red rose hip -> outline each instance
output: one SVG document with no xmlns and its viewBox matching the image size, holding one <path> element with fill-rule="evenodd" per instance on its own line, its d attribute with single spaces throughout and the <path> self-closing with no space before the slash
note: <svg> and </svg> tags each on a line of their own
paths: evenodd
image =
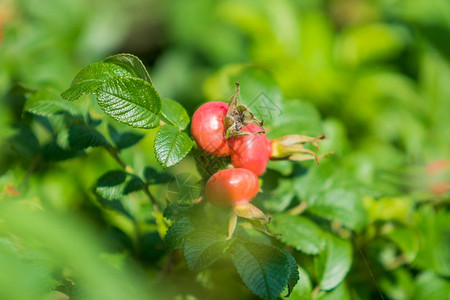
<svg viewBox="0 0 450 300">
<path fill-rule="evenodd" d="M 194 139 L 199 147 L 206 152 L 217 157 L 228 156 L 230 155 L 230 150 L 228 142 L 225 138 L 225 134 L 224 117 L 226 116 L 228 109 L 228 104 L 223 102 L 207 102 L 199 107 L 195 112 L 192 118 L 191 127 L 191 132 Z"/>
<path fill-rule="evenodd" d="M 262 175 L 265 172 L 267 164 L 270 158 L 271 150 L 271 144 L 265 133 L 261 134 L 256 133 L 265 131 L 261 127 L 255 124 L 249 124 L 243 127 L 243 131 L 247 131 L 252 135 L 239 136 L 231 138 L 229 140 L 231 151 L 231 159 L 232 165 L 236 168 L 244 168 L 250 170 L 258 176 Z"/>
<path fill-rule="evenodd" d="M 246 169 L 238 168 L 234 168 L 232 169 L 227 169 L 219 171 L 212 176 L 208 181 L 205 188 L 206 199 L 214 205 L 216 206 L 223 207 L 232 206 L 249 203 L 257 194 L 259 190 L 259 184 L 257 176 L 252 172 Z"/>
</svg>

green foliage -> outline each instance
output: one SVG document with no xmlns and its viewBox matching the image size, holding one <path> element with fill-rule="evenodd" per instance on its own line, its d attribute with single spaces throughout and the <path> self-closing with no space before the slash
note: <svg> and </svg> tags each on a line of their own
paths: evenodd
<svg viewBox="0 0 450 300">
<path fill-rule="evenodd" d="M 415 258 L 419 249 L 419 240 L 417 234 L 412 229 L 407 227 L 397 226 L 390 231 L 385 234 L 386 237 L 396 243 L 400 249 L 404 254 L 407 261 L 412 262 Z"/>
<path fill-rule="evenodd" d="M 274 233 L 281 234 L 277 237 L 285 243 L 307 254 L 318 254 L 325 247 L 325 237 L 319 226 L 307 218 L 300 216 L 279 214 L 281 215 L 275 215 L 269 227 Z"/>
<path fill-rule="evenodd" d="M 345 283 L 345 282 L 340 283 L 337 287 L 330 291 L 321 291 L 318 295 L 317 299 L 324 300 L 346 300 L 351 299 L 350 296 L 348 289 Z"/>
<path fill-rule="evenodd" d="M 144 128 L 153 128 L 158 126 L 159 122 L 158 114 L 160 110 L 160 100 L 158 95 L 152 86 L 140 79 L 132 78 L 112 78 L 96 88 L 96 92 L 98 103 L 105 113 L 118 121 L 133 127 Z"/>
<path fill-rule="evenodd" d="M 350 243 L 332 235 L 328 235 L 326 238 L 326 247 L 315 259 L 315 267 L 321 289 L 326 290 L 330 290 L 334 288 L 343 280 L 350 269 L 352 262 L 352 248 Z"/>
<path fill-rule="evenodd" d="M 110 171 L 101 176 L 98 180 L 96 185 L 95 192 L 102 197 L 109 200 L 119 199 L 123 196 L 143 189 L 145 185 L 139 177 L 135 175 L 126 173 L 126 172 L 119 170 L 114 171 Z"/>
<path fill-rule="evenodd" d="M 60 95 L 54 90 L 40 90 L 34 93 L 33 93 L 27 101 L 24 107 L 24 110 L 37 115 L 47 116 L 57 115 L 55 114 L 67 112 L 74 115 L 79 113 L 77 109 L 72 105 L 66 102 L 62 101 Z"/>
<path fill-rule="evenodd" d="M 104 62 L 111 63 L 121 67 L 121 68 L 125 70 L 134 77 L 143 79 L 147 82 L 152 85 L 152 81 L 144 65 L 140 59 L 133 55 L 129 54 L 121 54 L 115 55 L 109 57 L 104 60 Z"/>
<path fill-rule="evenodd" d="M 274 299 L 278 297 L 288 282 L 290 275 L 290 269 L 285 267 L 289 265 L 289 260 L 286 254 L 275 248 L 253 243 L 245 243 L 235 242 L 231 249 L 231 253 L 235 265 L 243 281 L 252 292 L 264 299 Z"/>
<path fill-rule="evenodd" d="M 2 203 L 1 218 L 8 223 L 8 231 L 16 236 L 16 242 L 32 250 L 24 252 L 17 250 L 17 244 L 10 244 L 6 247 L 2 246 L 0 252 L 0 260 L 3 266 L 9 266 L 10 274 L 1 273 L 8 276 L 2 276 L 0 295 L 5 299 L 12 299 L 17 296 L 21 299 L 48 299 L 51 290 L 57 287 L 67 294 L 72 283 L 70 277 L 81 282 L 77 293 L 89 295 L 89 299 L 122 299 L 129 296 L 138 299 L 143 299 L 153 293 L 147 292 L 143 280 L 137 276 L 129 269 L 115 269 L 104 260 L 99 259 L 99 253 L 105 251 L 98 239 L 81 220 L 59 216 L 53 213 L 33 211 L 16 204 Z M 63 276 L 63 269 L 69 267 L 74 270 L 69 278 Z M 6 285 L 15 284 L 23 283 L 22 289 L 11 289 Z M 25 204 L 31 200 L 22 199 Z M 7 233 L 3 228 L 2 235 Z M 23 222 L 24 218 L 28 222 Z"/>
<path fill-rule="evenodd" d="M 84 125 L 74 125 L 69 128 L 68 134 L 68 142 L 71 148 L 77 150 L 82 150 L 91 147 L 107 146 L 109 145 L 104 136 L 94 128 L 90 126 Z"/>
<path fill-rule="evenodd" d="M 164 98 L 162 99 L 161 114 L 161 119 L 166 122 L 177 127 L 181 130 L 183 130 L 189 125 L 190 119 L 188 114 L 181 104 L 171 99 Z"/>
<path fill-rule="evenodd" d="M 246 286 L 257 295 L 265 299 L 274 299 L 278 297 L 287 285 L 289 295 L 299 279 L 296 261 L 289 252 L 274 247 L 264 239 L 256 239 L 240 229 L 231 239 L 227 241 L 223 226 L 218 222 L 210 224 L 211 220 L 224 220 L 222 212 L 207 208 L 185 207 L 173 204 L 168 206 L 164 214 L 167 218 L 174 219 L 175 223 L 170 227 L 166 234 L 165 239 L 171 249 L 183 249 L 186 262 L 191 270 L 198 272 L 206 268 L 224 256 L 225 252 L 230 254 L 236 268 Z"/>
<path fill-rule="evenodd" d="M 284 252 L 288 259 L 289 263 L 289 269 L 290 275 L 289 273 L 287 288 L 288 288 L 288 292 L 285 297 L 289 297 L 300 278 L 300 275 L 298 269 L 297 263 L 295 259 L 290 253 L 285 250 L 284 251 Z"/>
<path fill-rule="evenodd" d="M 415 288 L 414 292 L 413 299 L 444 299 L 449 296 L 450 290 L 450 285 L 447 281 L 442 278 L 431 272 L 427 272 L 420 274 L 417 278 L 415 282 Z"/>
<path fill-rule="evenodd" d="M 206 180 L 219 170 L 226 169 L 230 162 L 230 157 L 215 157 L 197 148 L 192 148 L 192 154 L 195 160 L 197 172 Z"/>
<path fill-rule="evenodd" d="M 173 250 L 174 249 L 181 249 L 184 247 L 185 241 L 186 236 L 194 230 L 196 229 L 192 226 L 187 218 L 181 218 L 168 229 L 164 238 L 167 243 L 169 248 Z"/>
<path fill-rule="evenodd" d="M 449 276 L 450 272 L 450 267 L 448 263 L 446 263 L 450 258 L 450 249 L 448 248 L 448 244 L 450 237 L 450 220 L 447 212 L 441 211 L 436 213 L 429 207 L 425 207 L 420 210 L 416 216 L 416 227 L 419 233 L 419 243 L 426 246 L 420 248 L 415 261 L 412 262 L 424 269 L 430 268 L 442 276 Z"/>
<path fill-rule="evenodd" d="M 284 211 L 287 207 L 291 204 L 295 194 L 292 180 L 282 178 L 284 179 L 279 179 L 278 184 L 274 189 L 266 189 L 263 185 L 264 193 L 262 196 L 264 200 L 263 204 L 265 208 L 271 211 L 280 212 Z M 270 168 L 270 164 L 268 167 Z"/>
<path fill-rule="evenodd" d="M 450 292 L 449 212 L 449 156 L 450 124 L 447 117 L 450 110 L 449 5 L 446 0 L 390 1 L 308 1 L 200 0 L 153 3 L 140 0 L 125 2 L 73 0 L 56 1 L 42 0 L 37 7 L 26 1 L 7 1 L 0 6 L 0 253 L 0 288 L 0 299 L 241 299 L 289 297 L 293 299 L 445 299 Z M 236 80 L 241 86 L 240 101 L 261 119 L 270 139 L 292 134 L 316 136 L 326 134 L 319 153 L 334 152 L 335 156 L 321 159 L 318 166 L 313 162 L 271 161 L 265 174 L 260 178 L 261 190 L 253 203 L 272 220 L 266 225 L 239 218 L 233 237 L 226 239 L 229 212 L 199 201 L 204 183 L 218 170 L 229 167 L 230 157 L 216 158 L 196 148 L 189 134 L 190 114 L 205 101 L 227 101 L 233 93 Z M 120 51 L 137 53 L 143 60 L 131 54 L 108 55 Z"/>
<path fill-rule="evenodd" d="M 273 116 L 273 121 L 269 129 L 269 137 L 274 138 L 280 137 L 286 135 L 292 134 L 292 132 L 300 132 L 305 135 L 315 136 L 323 132 L 319 113 L 315 107 L 309 103 L 297 100 L 293 100 L 288 102 L 283 103 L 280 114 L 282 117 Z"/>
<path fill-rule="evenodd" d="M 118 150 L 122 150 L 132 146 L 138 143 L 144 136 L 144 135 L 132 132 L 125 132 L 119 133 L 113 126 L 109 125 L 108 126 L 108 132 L 110 137 Z"/>
<path fill-rule="evenodd" d="M 299 281 L 300 283 L 295 286 L 290 297 L 290 299 L 297 300 L 304 300 L 311 299 L 312 295 L 312 284 L 308 274 L 302 267 L 298 266 L 299 277 Z"/>
<path fill-rule="evenodd" d="M 156 136 L 155 143 L 154 145 L 155 149 L 156 156 L 160 164 L 164 167 L 168 167 L 176 164 L 182 160 L 187 154 L 193 146 L 193 140 L 185 133 L 180 131 L 175 127 L 170 125 L 166 125 L 161 127 Z"/>
<path fill-rule="evenodd" d="M 308 204 L 308 209 L 311 213 L 324 218 L 337 221 L 352 229 L 359 229 L 364 225 L 366 217 L 364 209 L 360 200 L 360 193 L 355 181 L 351 181 L 351 178 L 342 175 L 340 171 L 333 167 L 331 162 L 327 162 L 313 169 L 305 176 L 299 177 L 296 183 L 296 189 L 298 196 Z"/>
<path fill-rule="evenodd" d="M 62 93 L 62 97 L 68 100 L 74 101 L 84 94 L 93 94 L 97 96 L 98 103 L 100 107 L 105 113 L 118 121 L 133 127 L 144 128 L 154 128 L 158 126 L 159 122 L 158 114 L 161 109 L 161 101 L 159 96 L 152 84 L 149 75 L 139 59 L 129 54 L 118 54 L 120 55 L 112 56 L 103 61 L 92 64 L 80 71 L 74 79 L 69 89 Z"/>
<path fill-rule="evenodd" d="M 198 272 L 206 268 L 215 262 L 226 251 L 228 242 L 225 241 L 225 235 L 220 235 L 214 232 L 200 229 L 202 228 L 198 228 L 186 235 L 184 243 L 184 254 L 188 267 L 192 270 Z"/>
</svg>

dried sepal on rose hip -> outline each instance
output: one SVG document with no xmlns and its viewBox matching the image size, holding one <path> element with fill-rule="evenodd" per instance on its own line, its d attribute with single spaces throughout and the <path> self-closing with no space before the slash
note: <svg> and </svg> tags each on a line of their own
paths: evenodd
<svg viewBox="0 0 450 300">
<path fill-rule="evenodd" d="M 253 133 L 247 132 L 249 131 L 242 130 L 244 126 L 251 124 L 255 124 L 263 127 L 263 121 L 258 120 L 254 114 L 250 110 L 247 106 L 242 104 L 238 104 L 238 98 L 240 91 L 240 84 L 236 81 L 236 91 L 231 98 L 228 104 L 228 111 L 224 119 L 224 125 L 226 130 L 225 134 L 225 138 L 228 139 L 232 137 L 266 133 L 261 127 L 260 131 Z"/>
<path fill-rule="evenodd" d="M 317 137 L 311 137 L 299 135 L 290 135 L 270 141 L 265 133 L 261 134 L 254 134 L 261 131 L 262 128 L 254 124 L 245 125 L 242 130 L 253 134 L 250 135 L 234 137 L 229 139 L 229 146 L 231 150 L 231 162 L 234 167 L 241 168 L 245 168 L 254 172 L 257 176 L 261 176 L 265 171 L 269 160 L 288 160 L 299 161 L 315 159 L 318 164 L 320 158 L 332 154 L 330 153 L 324 154 L 319 156 L 311 150 L 303 147 L 307 143 L 311 143 L 319 150 L 317 142 L 325 140 L 325 136 L 321 135 Z"/>
<path fill-rule="evenodd" d="M 231 153 L 227 139 L 234 136 L 254 134 L 241 130 L 245 125 L 253 123 L 262 125 L 262 122 L 257 119 L 245 105 L 239 105 L 237 101 L 240 89 L 238 83 L 236 83 L 236 91 L 231 98 L 228 104 L 224 102 L 208 102 L 200 106 L 195 112 L 192 118 L 191 127 L 191 132 L 193 137 L 200 149 L 210 154 L 218 157 L 229 156 Z M 261 133 L 265 132 L 261 129 Z"/>
<path fill-rule="evenodd" d="M 218 207 L 225 208 L 232 207 L 229 222 L 228 240 L 232 236 L 237 222 L 237 217 L 240 217 L 252 220 L 259 220 L 267 223 L 269 220 L 262 211 L 250 203 L 259 191 L 259 184 L 257 176 L 252 172 L 246 169 L 240 168 L 233 168 L 219 171 L 212 176 L 206 183 L 205 192 L 206 200 Z"/>
<path fill-rule="evenodd" d="M 283 160 L 302 161 L 314 159 L 318 164 L 320 159 L 320 158 L 332 155 L 334 153 L 326 153 L 319 156 L 313 151 L 304 147 L 306 143 L 311 143 L 315 148 L 320 149 L 317 143 L 321 141 L 325 140 L 325 135 L 322 134 L 317 137 L 312 137 L 301 135 L 289 135 L 279 138 L 275 139 L 271 141 L 271 147 L 270 160 Z"/>
<path fill-rule="evenodd" d="M 222 102 L 209 102 L 199 107 L 192 118 L 191 129 L 192 134 L 199 148 L 207 153 L 217 157 L 231 156 L 231 163 L 236 168 L 244 168 L 254 172 L 257 176 L 261 176 L 265 171 L 269 160 L 288 160 L 299 161 L 315 159 L 318 164 L 320 158 L 332 154 L 329 153 L 319 156 L 311 150 L 304 147 L 306 143 L 311 143 L 318 149 L 317 142 L 324 140 L 326 136 L 322 135 L 315 137 L 310 137 L 302 135 L 290 135 L 270 141 L 262 127 L 263 122 L 258 120 L 252 112 L 244 105 L 238 104 L 238 98 L 240 90 L 239 83 L 236 83 L 236 91 L 230 99 L 229 104 Z"/>
</svg>

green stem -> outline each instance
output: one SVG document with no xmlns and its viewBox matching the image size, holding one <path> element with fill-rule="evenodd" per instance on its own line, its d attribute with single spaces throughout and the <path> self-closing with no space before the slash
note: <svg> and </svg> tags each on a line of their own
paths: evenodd
<svg viewBox="0 0 450 300">
<path fill-rule="evenodd" d="M 287 211 L 288 214 L 293 215 L 299 215 L 303 213 L 307 208 L 307 202 L 303 201 L 298 205 Z"/>
</svg>

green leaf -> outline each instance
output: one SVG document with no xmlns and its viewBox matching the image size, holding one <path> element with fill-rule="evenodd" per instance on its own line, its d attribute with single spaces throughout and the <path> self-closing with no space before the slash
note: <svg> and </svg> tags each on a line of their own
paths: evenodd
<svg viewBox="0 0 450 300">
<path fill-rule="evenodd" d="M 315 223 L 304 217 L 292 215 L 281 214 L 279 215 L 274 215 L 272 221 L 268 224 L 269 228 L 272 232 L 282 234 L 276 237 L 286 244 L 296 248 L 298 250 L 308 254 L 318 254 L 324 247 L 326 243 L 326 239 L 322 230 Z"/>
<path fill-rule="evenodd" d="M 312 204 L 308 207 L 308 211 L 316 215 L 327 219 L 336 220 L 340 222 L 344 225 L 352 229 L 360 228 L 364 221 L 364 212 L 360 204 L 361 203 L 359 195 L 353 191 L 345 189 L 336 189 L 325 193 Z"/>
<path fill-rule="evenodd" d="M 417 28 L 420 33 L 430 45 L 439 52 L 442 56 L 446 58 L 447 61 L 450 61 L 450 44 L 447 40 L 439 38 L 442 36 L 450 36 L 450 31 L 448 26 L 442 24 L 441 26 L 435 24 L 434 22 L 429 24 L 425 22 L 421 24 L 419 23 L 415 23 L 415 28 Z"/>
<path fill-rule="evenodd" d="M 125 132 L 119 133 L 115 128 L 108 124 L 108 131 L 111 138 L 116 146 L 117 149 L 120 150 L 130 147 L 138 143 L 144 136 L 144 135 L 132 132 Z"/>
<path fill-rule="evenodd" d="M 376 199 L 369 197 L 364 197 L 364 206 L 367 212 L 369 222 L 373 223 L 377 221 L 387 221 L 391 222 L 393 221 L 403 223 L 408 223 L 409 218 L 413 211 L 414 207 L 414 200 L 408 197 L 402 196 L 396 197 L 392 197 L 384 196 Z"/>
<path fill-rule="evenodd" d="M 155 169 L 151 167 L 146 167 L 144 170 L 144 177 L 148 185 L 149 184 L 160 184 L 169 182 L 173 177 L 173 176 L 168 173 L 164 172 L 159 172 Z"/>
<path fill-rule="evenodd" d="M 91 93 L 95 94 L 97 89 L 102 86 L 104 82 L 116 77 L 131 76 L 130 73 L 119 66 L 111 63 L 97 62 L 86 67 L 79 72 L 74 79 L 70 87 L 60 95 L 65 99 L 71 101 L 77 100 L 82 95 Z"/>
<path fill-rule="evenodd" d="M 287 285 L 290 272 L 289 265 L 289 261 L 286 255 L 279 249 L 261 244 L 235 242 L 231 248 L 231 254 L 237 270 L 246 286 L 255 294 L 264 299 L 276 299 Z"/>
<path fill-rule="evenodd" d="M 133 127 L 146 128 L 153 128 L 159 126 L 159 119 L 158 115 L 161 108 L 161 102 L 158 94 L 152 85 L 150 78 L 141 62 L 134 56 L 125 54 L 107 58 L 105 61 L 93 63 L 79 72 L 73 81 L 70 88 L 61 94 L 67 100 L 75 100 L 84 94 L 93 94 L 97 95 L 97 99 L 100 106 L 104 112 L 118 121 Z"/>
<path fill-rule="evenodd" d="M 413 299 L 414 291 L 414 283 L 413 276 L 409 269 L 400 267 L 386 274 L 386 276 L 378 278 L 380 290 L 390 299 Z"/>
<path fill-rule="evenodd" d="M 289 269 L 290 273 L 288 279 L 288 285 L 287 283 L 288 292 L 286 296 L 284 297 L 289 297 L 298 281 L 299 281 L 300 277 L 298 269 L 296 260 L 295 259 L 288 251 L 284 250 L 283 251 L 288 259 L 289 263 Z"/>
<path fill-rule="evenodd" d="M 285 210 L 291 203 L 294 197 L 294 191 L 293 182 L 291 178 L 285 179 L 283 178 L 278 180 L 278 184 L 275 188 L 271 190 L 263 185 L 262 190 L 263 188 L 264 192 L 261 196 L 263 200 L 263 205 L 265 209 L 270 210 L 276 212 L 281 212 Z M 269 185 L 273 184 L 270 180 Z"/>
<path fill-rule="evenodd" d="M 450 285 L 449 281 L 437 275 L 432 272 L 428 271 L 418 275 L 416 280 L 415 285 L 413 300 L 420 300 L 424 299 L 429 300 L 436 300 L 447 299 L 450 294 Z"/>
<path fill-rule="evenodd" d="M 351 178 L 351 176 L 343 170 L 337 168 L 330 162 L 325 162 L 311 168 L 307 174 L 298 178 L 295 184 L 296 191 L 299 198 L 307 202 L 308 206 L 308 212 L 323 218 L 331 220 L 336 220 L 348 228 L 357 230 L 363 227 L 366 221 L 366 214 L 362 202 L 362 198 L 357 181 Z"/>
<path fill-rule="evenodd" d="M 294 288 L 290 297 L 291 300 L 311 300 L 312 298 L 312 284 L 310 278 L 308 274 L 302 267 L 298 266 L 299 278 L 299 282 Z"/>
<path fill-rule="evenodd" d="M 330 291 L 321 291 L 316 299 L 321 300 L 350 300 L 350 294 L 347 285 L 345 281 L 342 281 L 337 287 Z"/>
<path fill-rule="evenodd" d="M 204 186 L 202 185 L 199 177 L 192 173 L 179 173 L 173 176 L 166 186 L 167 194 L 167 201 L 171 203 L 177 203 L 189 205 L 193 205 L 195 200 L 202 196 Z"/>
<path fill-rule="evenodd" d="M 120 122 L 133 127 L 144 128 L 154 128 L 158 126 L 160 121 L 158 115 L 161 105 L 159 96 L 154 88 L 148 83 L 140 79 L 123 77 L 116 77 L 104 82 L 98 87 L 96 92 L 99 105 L 105 113 Z"/>
<path fill-rule="evenodd" d="M 154 147 L 157 160 L 164 167 L 168 167 L 176 164 L 182 160 L 187 154 L 193 146 L 193 142 L 191 138 L 185 133 L 180 131 L 175 127 L 170 125 L 166 125 L 161 127 L 156 136 Z"/>
<path fill-rule="evenodd" d="M 144 189 L 145 185 L 140 178 L 135 175 L 119 170 L 114 170 L 106 173 L 99 178 L 97 182 L 95 190 L 97 194 L 106 199 L 109 200 L 119 199 L 124 196 L 129 194 Z"/>
<path fill-rule="evenodd" d="M 16 134 L 9 139 L 11 146 L 14 151 L 29 157 L 35 156 L 40 152 L 40 148 L 39 141 L 34 132 L 28 127 L 20 126 Z"/>
<path fill-rule="evenodd" d="M 435 211 L 431 206 L 422 206 L 414 216 L 414 223 L 419 235 L 420 246 L 418 254 L 414 261 L 414 265 L 425 270 L 430 268 L 440 275 L 445 276 L 450 276 L 450 250 L 448 246 L 450 243 L 450 213 L 443 210 Z"/>
<path fill-rule="evenodd" d="M 352 263 L 352 249 L 351 245 L 347 240 L 343 240 L 331 234 L 328 234 L 326 245 L 325 249 L 315 258 L 316 271 L 318 276 L 320 288 L 324 290 L 330 290 L 337 286 L 345 277 L 349 270 Z"/>
<path fill-rule="evenodd" d="M 131 132 L 125 132 L 121 134 L 120 135 L 119 139 L 115 141 L 118 150 L 122 150 L 132 146 L 138 143 L 144 136 L 144 135 Z"/>
<path fill-rule="evenodd" d="M 282 110 L 279 117 L 273 119 L 271 124 L 266 129 L 270 139 L 277 138 L 291 134 L 298 134 L 310 136 L 317 136 L 323 132 L 320 115 L 315 107 L 310 103 L 298 100 L 291 100 L 291 101 L 283 103 Z"/>
<path fill-rule="evenodd" d="M 175 221 L 179 220 L 185 217 L 189 212 L 191 206 L 183 205 L 185 204 L 173 203 L 169 203 L 165 209 L 163 213 L 164 218 L 166 218 L 170 220 Z"/>
<path fill-rule="evenodd" d="M 107 146 L 108 143 L 103 135 L 94 128 L 90 126 L 82 125 L 74 125 L 69 129 L 68 138 L 69 144 L 72 150 L 82 150 L 91 147 Z"/>
<path fill-rule="evenodd" d="M 37 115 L 46 116 L 51 116 L 63 112 L 68 112 L 71 114 L 75 114 L 79 113 L 75 106 L 64 101 L 61 97 L 56 91 L 47 89 L 49 90 L 40 90 L 33 94 L 25 103 L 24 110 Z"/>
<path fill-rule="evenodd" d="M 52 162 L 65 160 L 73 158 L 80 155 L 84 154 L 84 151 L 80 150 L 69 149 L 65 149 L 59 146 L 55 141 L 52 141 L 47 144 L 43 145 L 41 149 L 42 158 L 44 161 L 48 161 Z"/>
<path fill-rule="evenodd" d="M 214 232 L 200 230 L 196 230 L 186 236 L 184 244 L 184 255 L 188 266 L 192 271 L 198 272 L 206 268 L 216 261 L 226 250 L 229 242 L 224 240 L 226 239 L 225 235 L 221 235 Z"/>
<path fill-rule="evenodd" d="M 107 208 L 111 209 L 124 215 L 130 219 L 130 220 L 134 220 L 134 218 L 132 214 L 126 209 L 124 205 L 121 201 L 117 199 L 109 200 L 102 197 L 98 195 L 98 201 Z"/>
<path fill-rule="evenodd" d="M 220 170 L 225 169 L 231 162 L 229 157 L 216 157 L 205 152 L 197 148 L 193 148 L 192 151 L 196 164 L 196 168 L 198 172 L 202 177 L 205 181 L 211 177 L 215 173 Z"/>
<path fill-rule="evenodd" d="M 410 228 L 398 225 L 392 230 L 386 233 L 385 236 L 392 241 L 397 244 L 404 254 L 408 262 L 413 261 L 416 256 L 419 249 L 419 240 L 417 234 Z"/>
<path fill-rule="evenodd" d="M 181 249 L 184 247 L 185 237 L 195 229 L 192 225 L 187 218 L 183 217 L 175 222 L 172 226 L 168 229 L 164 238 L 169 248 L 173 250 L 176 249 Z"/>
<path fill-rule="evenodd" d="M 267 168 L 275 171 L 279 173 L 284 176 L 288 176 L 292 173 L 293 169 L 293 161 L 283 160 L 278 160 L 274 161 L 270 159 L 267 165 Z M 291 182 L 293 181 L 291 180 L 290 180 Z"/>
<path fill-rule="evenodd" d="M 184 108 L 180 103 L 176 101 L 171 99 L 163 98 L 161 101 L 161 109 L 160 116 L 163 121 L 170 124 L 175 126 L 182 130 L 186 128 L 190 121 L 189 115 Z"/>
<path fill-rule="evenodd" d="M 115 55 L 109 57 L 104 60 L 105 62 L 112 63 L 120 67 L 126 71 L 133 76 L 144 80 L 150 84 L 153 85 L 152 81 L 144 65 L 141 60 L 137 57 L 131 54 L 124 53 Z"/>
</svg>

